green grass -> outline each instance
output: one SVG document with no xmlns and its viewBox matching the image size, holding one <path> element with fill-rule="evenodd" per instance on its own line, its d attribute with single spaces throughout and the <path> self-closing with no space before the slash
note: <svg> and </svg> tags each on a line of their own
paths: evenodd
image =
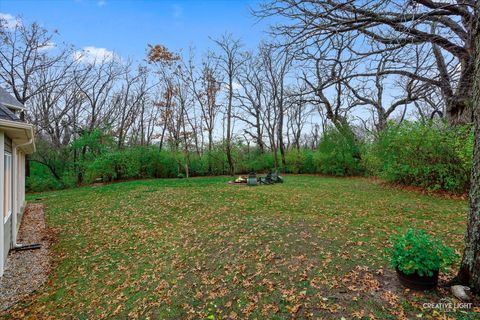
<svg viewBox="0 0 480 320">
<path fill-rule="evenodd" d="M 443 293 L 420 294 L 407 292 L 393 284 L 395 278 L 383 253 L 386 241 L 391 234 L 412 227 L 425 229 L 461 251 L 467 206 L 465 201 L 440 198 L 385 187 L 366 179 L 356 178 L 328 178 L 313 176 L 287 176 L 284 184 L 253 187 L 226 185 L 227 177 L 138 181 L 30 195 L 28 201 L 44 203 L 49 225 L 58 231 L 58 240 L 53 249 L 55 267 L 46 286 L 39 292 L 8 311 L 6 317 L 49 318 L 167 318 L 269 318 L 278 319 L 289 318 L 294 314 L 300 318 L 362 318 L 393 319 L 405 314 L 408 318 L 432 313 L 419 307 L 422 301 L 438 301 Z"/>
</svg>

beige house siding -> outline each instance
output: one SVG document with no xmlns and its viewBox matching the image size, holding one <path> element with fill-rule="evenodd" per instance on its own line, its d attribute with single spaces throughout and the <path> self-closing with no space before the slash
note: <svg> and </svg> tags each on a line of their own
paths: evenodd
<svg viewBox="0 0 480 320">
<path fill-rule="evenodd" d="M 0 206 L 1 210 L 0 235 L 0 276 L 2 276 L 4 271 L 7 257 L 10 249 L 19 245 L 17 242 L 17 231 L 20 224 L 25 204 L 25 155 L 35 152 L 34 135 L 33 126 L 23 121 L 22 117 L 18 116 L 19 112 L 23 112 L 24 106 L 0 86 Z"/>
<path fill-rule="evenodd" d="M 11 153 L 12 151 L 12 140 L 6 135 L 5 134 L 5 139 L 4 141 L 5 145 L 4 150 L 5 148 L 5 152 L 7 152 Z"/>
<path fill-rule="evenodd" d="M 16 201 L 18 210 L 17 211 L 17 218 L 15 232 L 18 231 L 25 207 L 25 169 L 25 159 L 26 157 L 24 153 L 19 150 L 17 152 L 17 172 L 18 176 L 17 183 L 17 197 Z"/>
<path fill-rule="evenodd" d="M 16 242 L 17 233 L 25 205 L 25 154 L 15 143 L 5 132 L 0 130 L 0 205 L 2 213 L 2 217 L 0 225 L 0 276 L 2 276 L 9 252 L 13 247 Z M 10 194 L 12 195 L 11 202 L 11 208 L 12 212 L 8 218 L 5 218 L 5 180 L 5 152 L 11 154 L 11 189 Z"/>
<path fill-rule="evenodd" d="M 4 264 L 5 262 L 12 244 L 12 221 L 13 211 L 5 222 L 4 220 L 4 240 L 3 244 L 4 248 Z M 4 137 L 4 152 L 12 153 L 12 141 L 6 134 Z M 12 179 L 15 176 L 12 168 Z M 13 190 L 9 191 L 12 192 Z M 6 200 L 5 198 L 4 201 Z"/>
<path fill-rule="evenodd" d="M 4 223 L 4 237 L 3 249 L 4 255 L 3 260 L 5 265 L 6 260 L 10 249 L 11 248 L 12 238 L 12 216 L 10 216 L 7 221 L 7 222 Z"/>
</svg>

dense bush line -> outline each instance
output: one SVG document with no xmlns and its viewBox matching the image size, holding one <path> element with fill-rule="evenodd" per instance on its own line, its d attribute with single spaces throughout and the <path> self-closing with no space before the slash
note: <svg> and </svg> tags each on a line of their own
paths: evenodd
<svg viewBox="0 0 480 320">
<path fill-rule="evenodd" d="M 468 187 L 470 169 L 472 164 L 473 144 L 473 131 L 468 127 L 449 127 L 443 123 L 406 123 L 400 126 L 391 126 L 381 134 L 374 142 L 364 145 L 363 156 L 364 154 L 363 165 L 368 174 L 376 176 L 388 181 L 409 185 L 418 186 L 433 190 L 465 191 Z"/>
<path fill-rule="evenodd" d="M 316 173 L 337 176 L 367 175 L 380 177 L 386 181 L 423 187 L 432 190 L 445 190 L 458 192 L 467 191 L 473 146 L 473 135 L 469 127 L 449 127 L 443 123 L 406 122 L 401 125 L 391 124 L 378 135 L 361 139 L 349 128 L 340 130 L 330 127 L 323 135 L 316 150 L 304 149 L 292 149 L 287 151 L 285 158 L 286 166 L 278 171 L 297 174 L 308 173 Z M 110 137 L 97 131 L 74 142 L 70 148 L 77 150 L 80 158 L 74 166 L 63 165 L 57 169 L 55 163 L 48 166 L 40 161 L 31 161 L 31 171 L 27 181 L 27 186 L 30 191 L 53 190 L 75 186 L 80 173 L 85 184 L 99 181 L 108 182 L 121 180 L 149 178 L 176 178 L 181 177 L 190 176 L 223 175 L 228 173 L 228 165 L 223 146 L 219 144 L 214 146 L 211 151 L 202 153 L 176 151 L 172 149 L 160 151 L 157 146 L 137 146 L 118 149 Z M 265 172 L 274 167 L 274 155 L 270 152 L 260 152 L 257 148 L 237 143 L 233 150 L 236 173 Z"/>
</svg>

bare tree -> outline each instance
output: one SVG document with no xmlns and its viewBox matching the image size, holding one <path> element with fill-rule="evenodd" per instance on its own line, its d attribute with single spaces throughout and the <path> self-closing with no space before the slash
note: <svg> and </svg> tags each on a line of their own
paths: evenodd
<svg viewBox="0 0 480 320">
<path fill-rule="evenodd" d="M 52 85 L 44 87 L 29 99 L 30 111 L 27 117 L 30 122 L 34 124 L 39 136 L 46 139 L 51 142 L 54 148 L 60 148 L 69 144 L 74 136 L 75 120 L 75 110 L 80 108 L 83 99 L 73 77 L 75 72 L 75 67 L 67 60 L 64 65 L 53 68 L 42 69 L 37 71 L 30 81 L 33 87 L 40 87 L 45 83 L 49 83 Z"/>
<path fill-rule="evenodd" d="M 253 53 L 249 53 L 245 63 L 242 67 L 238 77 L 238 81 L 241 88 L 236 92 L 235 97 L 239 104 L 239 113 L 236 115 L 240 121 L 244 122 L 247 126 L 243 133 L 255 141 L 261 153 L 263 153 L 265 149 L 265 144 L 263 140 L 264 130 L 264 123 L 262 122 L 262 118 L 264 111 L 264 106 L 266 102 L 266 93 L 265 74 L 263 71 L 262 60 L 259 56 L 255 56 Z"/>
<path fill-rule="evenodd" d="M 318 41 L 324 41 L 339 34 L 348 34 L 354 37 L 359 45 L 350 45 L 350 50 L 360 56 L 368 58 L 384 51 L 401 51 L 408 52 L 413 47 L 428 44 L 433 48 L 432 66 L 436 66 L 436 74 L 429 76 L 415 74 L 404 68 L 394 68 L 382 71 L 386 74 L 396 74 L 403 75 L 439 88 L 446 101 L 446 112 L 451 123 L 462 123 L 471 121 L 471 109 L 467 105 L 472 92 L 474 61 L 474 24 L 479 19 L 476 0 L 464 0 L 443 2 L 439 1 L 423 0 L 393 2 L 388 0 L 371 1 L 367 2 L 358 0 L 353 1 L 331 0 L 310 1 L 300 0 L 277 0 L 265 4 L 256 14 L 261 17 L 277 15 L 287 18 L 284 23 L 276 25 L 274 31 L 277 35 L 286 36 L 288 45 L 308 46 Z M 366 53 L 355 48 L 366 48 L 359 43 L 373 43 Z M 403 64 L 408 64 L 408 53 Z"/>
<path fill-rule="evenodd" d="M 116 123 L 116 128 L 117 144 L 118 148 L 122 148 L 125 142 L 125 139 L 131 127 L 135 122 L 136 118 L 138 115 L 143 101 L 149 89 L 147 82 L 147 68 L 140 66 L 135 74 L 130 71 L 130 64 L 126 66 L 123 74 L 122 85 L 114 100 L 115 100 L 115 108 L 114 113 L 118 115 L 114 120 Z"/>
<path fill-rule="evenodd" d="M 55 45 L 53 41 L 54 34 L 43 28 L 36 23 L 25 25 L 19 18 L 13 27 L 0 17 L 0 79 L 6 83 L 15 96 L 18 101 L 24 104 L 31 98 L 60 80 L 63 74 L 51 71 L 57 68 L 64 69 L 66 61 L 73 63 L 68 57 L 71 52 L 71 50 Z M 50 77 L 44 78 L 45 82 L 33 81 L 36 75 L 41 72 L 44 73 L 50 72 Z M 55 55 L 49 51 L 55 47 Z M 55 73 L 56 77 L 52 77 Z"/>
<path fill-rule="evenodd" d="M 305 139 L 306 141 L 306 147 L 311 147 L 309 148 L 313 150 L 317 149 L 318 143 L 320 139 L 320 126 L 318 123 L 314 123 L 316 124 L 313 124 L 311 129 L 310 136 Z"/>
<path fill-rule="evenodd" d="M 155 99 L 149 95 L 143 98 L 140 102 L 140 114 L 137 126 L 140 130 L 135 130 L 140 136 L 139 141 L 140 145 L 150 145 L 153 139 L 157 137 L 155 133 L 156 124 L 158 120 L 160 110 L 154 105 L 154 101 L 158 101 L 158 99 Z"/>
<path fill-rule="evenodd" d="M 313 111 L 314 111 L 311 104 L 306 102 L 301 91 L 302 88 L 298 88 L 300 92 L 295 92 L 295 91 L 288 95 L 288 99 L 287 120 L 287 138 L 291 137 L 293 146 L 298 150 L 300 150 L 301 144 L 302 133 L 307 123 L 309 118 L 311 118 Z"/>
<path fill-rule="evenodd" d="M 225 81 L 227 92 L 227 103 L 225 115 L 226 119 L 225 140 L 226 153 L 229 167 L 229 174 L 232 175 L 235 173 L 234 161 L 232 155 L 232 140 L 233 130 L 232 121 L 235 77 L 237 77 L 239 68 L 244 63 L 244 58 L 241 51 L 242 47 L 240 40 L 236 39 L 230 34 L 225 34 L 220 39 L 214 40 L 221 53 L 215 56 L 219 63 L 219 67 L 223 70 L 226 79 Z"/>
<path fill-rule="evenodd" d="M 171 126 L 172 119 L 174 110 L 173 111 L 174 102 L 173 100 L 176 93 L 176 89 L 171 78 L 177 67 L 177 63 L 180 59 L 179 55 L 170 51 L 164 46 L 160 44 L 155 45 L 149 45 L 149 49 L 147 57 L 148 63 L 153 64 L 157 67 L 156 71 L 160 79 L 161 100 L 155 102 L 154 105 L 160 109 L 160 118 L 158 122 L 162 127 L 160 135 L 159 150 L 162 151 L 164 141 L 168 126 Z"/>
<path fill-rule="evenodd" d="M 413 102 L 416 110 L 417 119 L 424 122 L 436 118 L 444 118 L 445 110 L 445 104 L 438 89 L 439 88 L 432 87 L 425 91 L 424 91 L 421 99 Z"/>
<path fill-rule="evenodd" d="M 379 132 L 386 129 L 387 121 L 398 108 L 403 106 L 405 111 L 407 106 L 416 102 L 423 98 L 430 88 L 424 84 L 411 78 L 403 76 L 398 77 L 394 83 L 395 90 L 388 90 L 387 85 L 393 76 L 382 73 L 387 67 L 390 60 L 391 59 L 387 56 L 381 58 L 376 67 L 375 77 L 355 78 L 350 78 L 344 82 L 345 86 L 349 89 L 353 96 L 351 106 L 366 105 L 372 107 L 374 112 L 372 118 L 376 131 Z M 352 80 L 356 80 L 354 84 Z M 390 91 L 389 95 L 386 94 Z"/>
<path fill-rule="evenodd" d="M 218 60 L 214 59 L 212 54 L 208 54 L 203 58 L 202 67 L 199 74 L 195 73 L 194 56 L 189 57 L 189 62 L 187 68 L 189 76 L 190 88 L 200 108 L 201 120 L 201 127 L 204 127 L 207 132 L 208 140 L 207 144 L 208 156 L 210 158 L 214 140 L 214 131 L 220 107 L 218 103 L 218 98 L 223 80 L 220 74 L 218 64 Z M 211 172 L 211 163 L 209 159 L 209 172 Z"/>
<path fill-rule="evenodd" d="M 284 136 L 284 121 L 286 110 L 286 83 L 288 73 L 292 64 L 293 57 L 287 48 L 280 50 L 268 44 L 263 44 L 260 48 L 260 54 L 265 74 L 266 82 L 271 93 L 271 103 L 276 115 L 276 144 L 281 154 L 282 168 L 284 171 L 286 167 Z"/>
<path fill-rule="evenodd" d="M 346 103 L 345 83 L 350 76 L 357 65 L 355 59 L 344 59 L 349 46 L 350 42 L 346 37 L 340 36 L 330 40 L 330 49 L 327 51 L 320 47 L 320 45 L 310 52 L 307 51 L 303 54 L 305 62 L 301 77 L 307 88 L 306 94 L 310 97 L 306 100 L 312 103 L 316 106 L 320 117 L 324 116 L 336 127 L 341 130 L 348 126 L 347 114 L 355 105 Z"/>
<path fill-rule="evenodd" d="M 173 81 L 175 89 L 175 93 L 174 97 L 175 101 L 173 105 L 174 114 L 171 118 L 169 129 L 171 136 L 176 140 L 174 144 L 178 151 L 179 144 L 183 144 L 183 165 L 186 179 L 189 177 L 189 159 L 191 139 L 195 139 L 195 125 L 189 114 L 193 114 L 192 110 L 193 106 L 193 100 L 190 94 L 190 84 L 188 80 L 184 75 L 183 71 L 179 65 L 173 75 Z M 179 173 L 181 164 L 179 162 Z"/>
<path fill-rule="evenodd" d="M 104 57 L 87 64 L 83 70 L 76 70 L 74 73 L 74 80 L 80 91 L 82 96 L 85 100 L 84 106 L 85 116 L 85 129 L 90 132 L 100 126 L 109 122 L 112 115 L 111 111 L 114 106 L 112 96 L 114 92 L 115 82 L 124 72 L 116 60 L 108 57 Z M 76 63 L 82 63 L 78 58 Z"/>
</svg>

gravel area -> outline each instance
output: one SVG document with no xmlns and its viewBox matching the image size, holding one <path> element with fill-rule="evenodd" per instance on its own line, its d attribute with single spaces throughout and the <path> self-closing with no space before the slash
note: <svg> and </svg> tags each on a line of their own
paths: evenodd
<svg viewBox="0 0 480 320">
<path fill-rule="evenodd" d="M 46 227 L 43 208 L 43 204 L 29 204 L 25 211 L 18 235 L 18 243 L 23 244 L 28 244 L 41 243 L 42 247 L 36 250 L 14 251 L 10 251 L 7 261 L 4 275 L 0 279 L 0 310 L 7 309 L 42 286 L 46 282 L 50 268 L 49 248 L 53 240 L 53 233 Z"/>
</svg>

